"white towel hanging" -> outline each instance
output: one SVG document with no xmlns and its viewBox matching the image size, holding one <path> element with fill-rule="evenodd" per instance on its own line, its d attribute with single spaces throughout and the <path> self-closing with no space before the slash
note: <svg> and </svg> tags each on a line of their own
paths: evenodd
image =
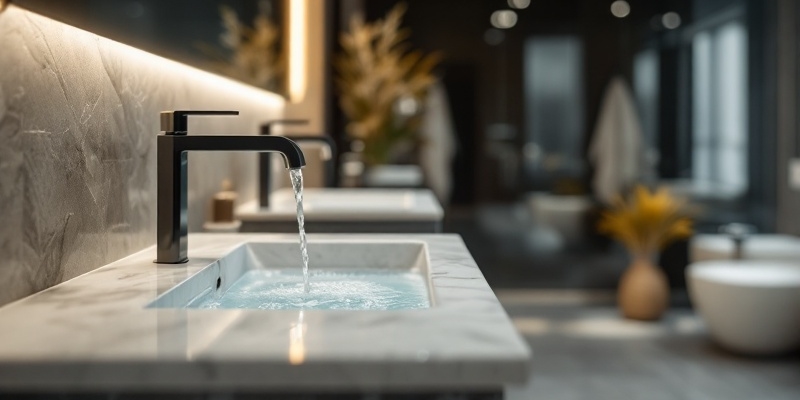
<svg viewBox="0 0 800 400">
<path fill-rule="evenodd" d="M 622 77 L 617 76 L 611 80 L 607 88 L 603 99 L 597 124 L 594 131 L 589 150 L 589 158 L 593 165 L 595 170 L 592 186 L 595 194 L 599 200 L 606 204 L 611 204 L 616 196 L 636 183 L 645 175 L 646 163 L 644 159 L 644 150 L 642 129 L 630 88 Z"/>
</svg>

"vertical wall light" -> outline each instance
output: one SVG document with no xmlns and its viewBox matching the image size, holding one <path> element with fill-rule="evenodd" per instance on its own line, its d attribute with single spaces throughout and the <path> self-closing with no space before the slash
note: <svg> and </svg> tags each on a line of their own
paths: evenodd
<svg viewBox="0 0 800 400">
<path fill-rule="evenodd" d="M 5 9 L 8 4 L 9 1 L 7 0 L 0 0 L 0 12 L 1 12 Z"/>
<path fill-rule="evenodd" d="M 288 74 L 287 78 L 288 84 L 288 91 L 289 97 L 292 102 L 301 102 L 305 96 L 307 80 L 307 0 L 289 0 L 289 19 Z"/>
</svg>

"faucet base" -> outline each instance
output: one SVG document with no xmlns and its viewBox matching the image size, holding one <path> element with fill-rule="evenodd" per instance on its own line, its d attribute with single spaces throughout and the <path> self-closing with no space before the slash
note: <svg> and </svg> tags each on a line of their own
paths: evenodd
<svg viewBox="0 0 800 400">
<path fill-rule="evenodd" d="M 162 262 L 157 259 L 153 261 L 153 263 L 162 264 L 181 264 L 186 263 L 190 260 L 187 258 L 186 258 L 176 262 Z"/>
</svg>

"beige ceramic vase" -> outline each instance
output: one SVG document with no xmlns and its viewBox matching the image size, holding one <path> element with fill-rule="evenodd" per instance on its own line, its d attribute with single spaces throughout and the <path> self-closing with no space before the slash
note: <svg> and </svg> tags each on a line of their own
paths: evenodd
<svg viewBox="0 0 800 400">
<path fill-rule="evenodd" d="M 618 305 L 623 315 L 630 319 L 651 321 L 659 319 L 667 308 L 669 299 L 669 289 L 666 277 L 661 269 L 654 265 L 652 256 L 632 256 L 632 262 L 621 278 L 618 290 Z"/>
</svg>

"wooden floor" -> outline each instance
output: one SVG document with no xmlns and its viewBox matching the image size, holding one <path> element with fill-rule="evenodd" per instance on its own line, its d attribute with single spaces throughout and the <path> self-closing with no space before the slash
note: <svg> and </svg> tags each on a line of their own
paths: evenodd
<svg viewBox="0 0 800 400">
<path fill-rule="evenodd" d="M 670 310 L 659 323 L 645 323 L 622 320 L 610 300 L 614 297 L 602 292 L 524 291 L 498 291 L 498 295 L 520 331 L 526 338 L 535 354 L 531 377 L 526 386 L 506 388 L 507 400 L 562 400 L 581 399 L 604 400 L 640 399 L 657 400 L 685 399 L 758 400 L 800 399 L 800 354 L 777 358 L 750 358 L 733 355 L 713 345 L 708 339 L 702 321 L 688 308 Z"/>
</svg>

